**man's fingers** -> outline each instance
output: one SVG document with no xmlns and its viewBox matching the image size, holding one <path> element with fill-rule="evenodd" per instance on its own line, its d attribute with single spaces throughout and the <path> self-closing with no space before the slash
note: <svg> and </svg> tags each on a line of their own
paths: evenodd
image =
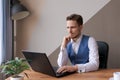
<svg viewBox="0 0 120 80">
<path fill-rule="evenodd" d="M 57 70 L 57 73 L 62 73 L 67 72 L 67 68 L 65 66 L 60 68 Z"/>
</svg>

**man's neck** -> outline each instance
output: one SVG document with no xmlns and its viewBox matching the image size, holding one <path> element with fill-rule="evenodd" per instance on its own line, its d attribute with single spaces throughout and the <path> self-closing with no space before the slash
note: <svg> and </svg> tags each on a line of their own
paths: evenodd
<svg viewBox="0 0 120 80">
<path fill-rule="evenodd" d="M 80 33 L 79 35 L 72 39 L 75 43 L 77 40 L 81 35 Z"/>
</svg>

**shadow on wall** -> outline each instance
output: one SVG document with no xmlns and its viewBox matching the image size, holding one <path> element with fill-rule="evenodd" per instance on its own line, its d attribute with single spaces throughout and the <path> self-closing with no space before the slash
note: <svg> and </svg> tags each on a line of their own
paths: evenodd
<svg viewBox="0 0 120 80">
<path fill-rule="evenodd" d="M 50 61 L 53 66 L 59 66 L 57 64 L 57 60 L 60 49 L 60 45 L 53 53 L 48 56 L 48 57 Z"/>
<path fill-rule="evenodd" d="M 57 60 L 60 50 L 60 45 L 53 53 L 48 56 L 49 60 L 53 67 L 54 66 L 59 66 L 57 64 Z M 66 65 L 71 65 L 70 59 L 69 61 L 68 59 L 68 64 Z"/>
</svg>

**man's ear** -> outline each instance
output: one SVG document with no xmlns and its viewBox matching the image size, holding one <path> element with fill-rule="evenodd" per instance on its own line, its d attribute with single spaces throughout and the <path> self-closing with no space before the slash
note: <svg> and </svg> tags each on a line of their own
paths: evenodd
<svg viewBox="0 0 120 80">
<path fill-rule="evenodd" d="M 80 25 L 80 29 L 82 30 L 83 29 L 83 25 Z"/>
</svg>

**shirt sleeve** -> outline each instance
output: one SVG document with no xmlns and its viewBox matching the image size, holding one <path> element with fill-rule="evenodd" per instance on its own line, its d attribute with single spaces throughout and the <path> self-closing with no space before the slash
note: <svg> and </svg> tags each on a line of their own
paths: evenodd
<svg viewBox="0 0 120 80">
<path fill-rule="evenodd" d="M 88 41 L 89 55 L 89 62 L 84 64 L 76 64 L 78 67 L 78 72 L 87 72 L 97 70 L 99 67 L 99 61 L 98 48 L 97 44 L 94 38 L 92 37 L 90 37 Z"/>
<path fill-rule="evenodd" d="M 58 58 L 57 62 L 59 67 L 66 65 L 67 65 L 68 61 L 68 56 L 66 48 L 62 48 L 61 46 L 60 52 L 58 56 Z"/>
</svg>

